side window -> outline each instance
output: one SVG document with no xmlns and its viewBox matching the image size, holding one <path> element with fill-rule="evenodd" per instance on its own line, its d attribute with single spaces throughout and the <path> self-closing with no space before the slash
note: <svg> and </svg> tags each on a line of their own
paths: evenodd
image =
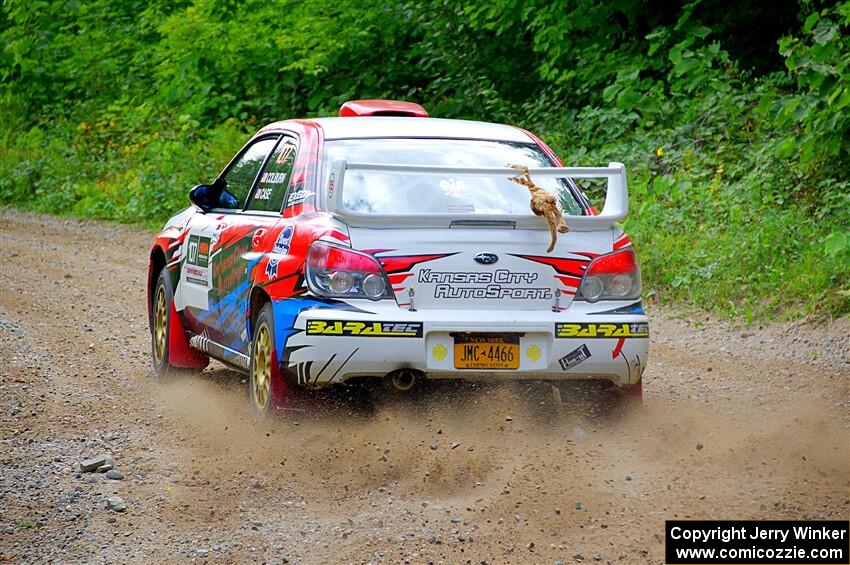
<svg viewBox="0 0 850 565">
<path fill-rule="evenodd" d="M 261 211 L 280 212 L 287 190 L 295 161 L 295 157 L 297 149 L 296 141 L 292 138 L 284 137 L 264 169 L 261 174 L 255 190 L 247 206 L 247 210 Z"/>
<path fill-rule="evenodd" d="M 258 141 L 249 146 L 240 157 L 227 172 L 223 178 L 226 182 L 225 191 L 221 195 L 219 207 L 226 208 L 241 208 L 247 197 L 253 183 L 264 161 L 277 142 L 277 138 L 266 138 Z"/>
</svg>

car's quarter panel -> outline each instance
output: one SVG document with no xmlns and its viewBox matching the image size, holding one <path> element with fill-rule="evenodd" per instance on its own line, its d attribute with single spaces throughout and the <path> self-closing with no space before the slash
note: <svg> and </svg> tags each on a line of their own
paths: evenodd
<svg viewBox="0 0 850 565">
<path fill-rule="evenodd" d="M 305 258 L 311 243 L 320 239 L 346 246 L 350 243 L 347 227 L 327 214 L 313 213 L 301 215 L 297 218 L 285 218 L 266 234 L 265 250 L 257 259 L 257 264 L 254 270 L 253 288 L 261 290 L 271 300 L 275 317 L 275 349 L 281 357 L 285 359 L 285 347 L 289 336 L 293 333 L 295 319 L 303 309 L 314 308 L 349 307 L 343 303 L 309 295 L 305 279 Z M 245 322 L 250 337 L 250 319 Z"/>
</svg>

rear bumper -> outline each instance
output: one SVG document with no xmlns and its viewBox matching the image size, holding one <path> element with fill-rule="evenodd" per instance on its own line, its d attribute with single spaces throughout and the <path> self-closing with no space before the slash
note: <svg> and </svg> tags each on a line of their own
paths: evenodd
<svg viewBox="0 0 850 565">
<path fill-rule="evenodd" d="M 422 371 L 430 379 L 540 380 L 607 379 L 622 387 L 639 381 L 647 364 L 649 345 L 647 317 L 633 302 L 573 303 L 568 310 L 557 313 L 549 311 L 403 310 L 393 304 L 356 302 L 355 308 L 311 308 L 300 311 L 291 326 L 293 332 L 287 336 L 282 362 L 304 385 L 321 386 L 363 376 L 381 376 L 398 369 L 406 368 Z M 519 334 L 519 367 L 515 369 L 456 369 L 454 359 L 454 335 L 459 332 L 502 333 Z"/>
</svg>

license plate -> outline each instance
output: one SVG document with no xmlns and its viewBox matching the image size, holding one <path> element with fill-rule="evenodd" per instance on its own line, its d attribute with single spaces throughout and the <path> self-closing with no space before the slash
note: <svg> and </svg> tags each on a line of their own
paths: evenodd
<svg viewBox="0 0 850 565">
<path fill-rule="evenodd" d="M 519 336 L 503 335 L 473 335 L 455 335 L 454 340 L 454 366 L 458 369 L 519 369 Z"/>
</svg>

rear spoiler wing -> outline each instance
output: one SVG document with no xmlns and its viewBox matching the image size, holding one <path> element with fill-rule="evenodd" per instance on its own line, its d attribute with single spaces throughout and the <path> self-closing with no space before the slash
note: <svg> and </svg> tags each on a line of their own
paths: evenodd
<svg viewBox="0 0 850 565">
<path fill-rule="evenodd" d="M 396 226 L 401 225 L 414 227 L 432 225 L 436 222 L 443 222 L 450 226 L 453 221 L 470 221 L 468 215 L 458 214 L 387 215 L 352 212 L 342 207 L 345 175 L 349 171 L 446 175 L 517 177 L 521 174 L 517 169 L 506 167 L 485 168 L 479 167 L 457 167 L 360 163 L 350 163 L 344 160 L 335 160 L 332 166 L 327 197 L 329 205 L 354 226 Z M 572 231 L 590 231 L 610 229 L 614 223 L 624 220 L 628 213 L 628 192 L 625 168 L 622 163 L 612 162 L 606 167 L 559 167 L 529 168 L 532 179 L 536 177 L 577 178 L 608 178 L 606 198 L 602 211 L 598 215 L 588 216 L 564 215 L 564 221 Z M 475 217 L 471 222 L 479 221 L 495 225 L 508 223 L 517 226 L 523 218 L 515 215 L 488 214 Z M 538 227 L 541 220 L 532 216 L 531 226 Z"/>
</svg>

